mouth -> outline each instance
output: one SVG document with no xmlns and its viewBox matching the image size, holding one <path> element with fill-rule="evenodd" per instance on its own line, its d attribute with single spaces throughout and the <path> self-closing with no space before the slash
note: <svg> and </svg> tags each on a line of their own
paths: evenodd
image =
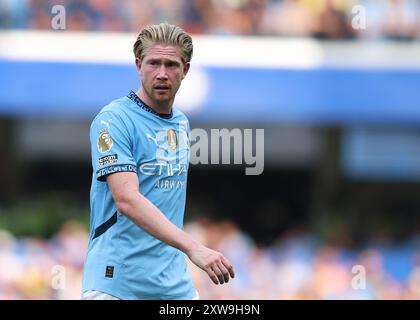
<svg viewBox="0 0 420 320">
<path fill-rule="evenodd" d="M 154 88 L 155 90 L 160 91 L 166 91 L 170 89 L 170 86 L 166 85 L 155 85 Z"/>
</svg>

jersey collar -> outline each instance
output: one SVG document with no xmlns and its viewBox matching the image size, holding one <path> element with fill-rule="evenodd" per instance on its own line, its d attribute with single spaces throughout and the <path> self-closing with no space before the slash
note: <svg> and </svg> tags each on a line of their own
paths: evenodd
<svg viewBox="0 0 420 320">
<path fill-rule="evenodd" d="M 151 113 L 162 118 L 168 119 L 172 118 L 173 114 L 173 110 L 171 108 L 171 113 L 169 114 L 160 114 L 155 111 L 150 107 L 143 102 L 136 94 L 135 92 L 131 91 L 130 92 L 130 93 L 126 96 L 135 103 L 141 108 L 146 111 Z"/>
</svg>

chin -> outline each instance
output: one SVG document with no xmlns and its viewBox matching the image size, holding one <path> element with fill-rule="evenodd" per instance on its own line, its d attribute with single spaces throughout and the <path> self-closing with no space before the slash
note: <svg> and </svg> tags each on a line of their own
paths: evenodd
<svg viewBox="0 0 420 320">
<path fill-rule="evenodd" d="M 162 102 L 166 102 L 171 100 L 172 98 L 171 96 L 167 95 L 155 95 L 154 98 L 156 101 Z"/>
<path fill-rule="evenodd" d="M 169 97 L 165 97 L 157 96 L 153 98 L 155 99 L 153 100 L 160 102 L 166 102 L 170 101 L 170 98 Z"/>
</svg>

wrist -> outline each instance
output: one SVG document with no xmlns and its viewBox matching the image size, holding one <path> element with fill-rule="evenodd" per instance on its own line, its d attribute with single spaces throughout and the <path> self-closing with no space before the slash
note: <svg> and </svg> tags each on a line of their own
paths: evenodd
<svg viewBox="0 0 420 320">
<path fill-rule="evenodd" d="M 199 247 L 199 243 L 194 240 L 193 238 L 188 235 L 187 236 L 182 247 L 182 251 L 188 256 Z"/>
</svg>

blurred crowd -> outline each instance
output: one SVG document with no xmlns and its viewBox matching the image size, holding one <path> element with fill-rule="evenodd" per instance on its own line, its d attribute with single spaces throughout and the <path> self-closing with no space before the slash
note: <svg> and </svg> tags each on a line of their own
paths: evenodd
<svg viewBox="0 0 420 320">
<path fill-rule="evenodd" d="M 159 23 L 165 21 L 177 24 L 194 34 L 241 35 L 277 36 L 301 36 L 331 39 L 362 38 L 410 40 L 420 38 L 420 0 L 174 0 L 23 0 L 0 0 L 0 28 L 13 29 L 25 28 L 51 30 L 51 19 L 58 11 L 52 14 L 52 6 L 63 5 L 66 10 L 66 30 L 79 30 L 127 32 L 138 32 L 142 26 L 152 23 Z"/>
<path fill-rule="evenodd" d="M 218 222 L 202 218 L 186 224 L 186 230 L 203 243 L 224 253 L 235 264 L 236 278 L 222 286 L 213 284 L 203 271 L 188 263 L 201 299 L 404 299 L 420 299 L 420 238 L 415 237 L 397 246 L 370 246 L 356 250 L 323 243 L 307 232 L 292 232 L 281 237 L 278 241 L 267 247 L 258 246 L 248 235 L 243 232 L 231 221 L 227 220 Z M 83 266 L 87 246 L 88 236 L 84 228 L 76 222 L 68 221 L 55 236 L 48 240 L 32 238 L 17 238 L 5 231 L 0 231 L 0 264 L 2 268 L 0 275 L 0 299 L 79 299 Z"/>
</svg>

